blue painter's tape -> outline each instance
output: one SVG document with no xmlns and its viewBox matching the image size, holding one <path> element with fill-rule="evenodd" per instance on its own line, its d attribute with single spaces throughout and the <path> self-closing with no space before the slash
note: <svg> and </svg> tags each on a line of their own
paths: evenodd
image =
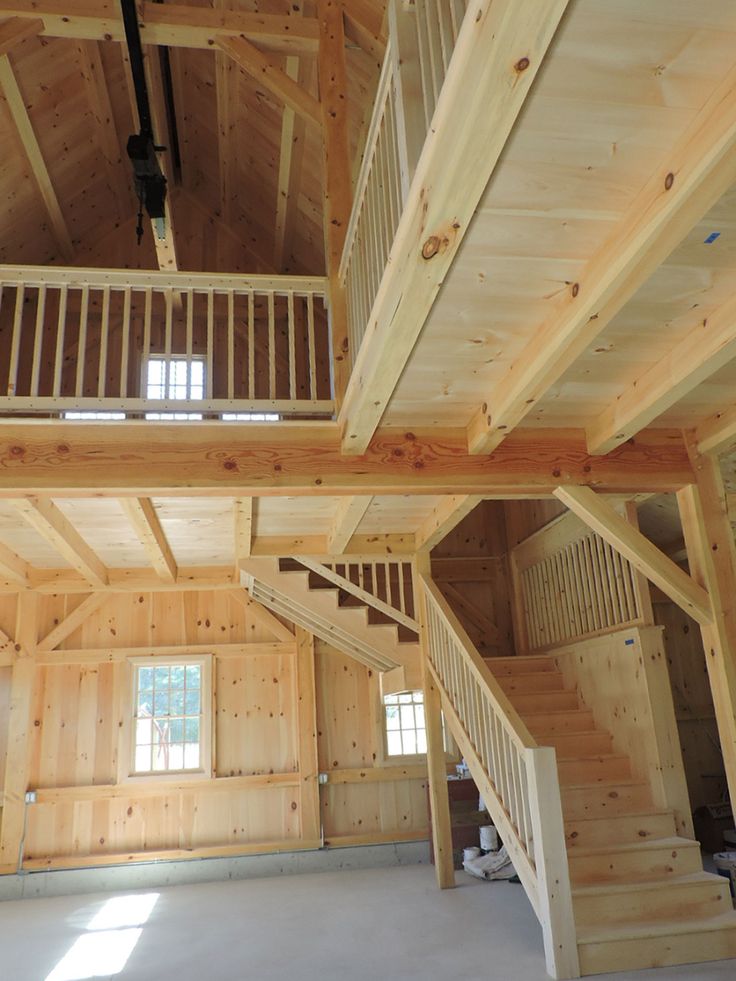
<svg viewBox="0 0 736 981">
<path fill-rule="evenodd" d="M 704 240 L 704 244 L 711 244 L 717 240 L 720 236 L 721 232 L 713 232 Z"/>
<path fill-rule="evenodd" d="M 633 638 L 630 638 L 625 640 L 625 645 L 629 646 L 634 645 L 635 641 Z"/>
</svg>

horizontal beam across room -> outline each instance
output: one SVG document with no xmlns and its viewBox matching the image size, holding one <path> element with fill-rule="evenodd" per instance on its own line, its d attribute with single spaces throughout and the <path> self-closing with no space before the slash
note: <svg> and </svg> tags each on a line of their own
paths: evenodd
<svg viewBox="0 0 736 981">
<path fill-rule="evenodd" d="M 307 423 L 255 424 L 234 429 L 219 423 L 117 423 L 113 426 L 85 423 L 64 426 L 41 421 L 0 425 L 0 498 L 16 498 L 26 494 L 40 497 L 131 496 L 257 496 L 389 494 L 473 494 L 497 498 L 549 497 L 560 483 L 589 486 L 606 493 L 671 492 L 693 481 L 693 472 L 679 431 L 647 430 L 603 458 L 589 455 L 583 430 L 518 430 L 489 457 L 468 454 L 464 431 L 438 430 L 416 434 L 396 429 L 379 431 L 365 455 L 343 457 L 336 423 Z"/>
</svg>

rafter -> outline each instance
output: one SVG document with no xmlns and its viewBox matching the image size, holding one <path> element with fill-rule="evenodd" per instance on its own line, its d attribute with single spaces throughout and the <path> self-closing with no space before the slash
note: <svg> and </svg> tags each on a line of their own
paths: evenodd
<svg viewBox="0 0 736 981">
<path fill-rule="evenodd" d="M 590 488 L 565 486 L 555 489 L 555 496 L 615 549 L 637 569 L 701 625 L 712 623 L 713 615 L 709 596 L 705 589 L 686 573 L 671 559 L 617 512 L 611 504 Z"/>
<path fill-rule="evenodd" d="M 0 544 L 0 577 L 22 585 L 27 585 L 29 580 L 29 564 L 5 545 Z"/>
<path fill-rule="evenodd" d="M 392 247 L 390 264 L 384 273 L 367 326 L 368 343 L 363 343 L 357 354 L 339 417 L 345 453 L 360 454 L 367 448 L 391 400 L 438 293 L 457 254 L 478 205 L 512 131 L 569 0 L 554 0 L 542 5 L 520 3 L 516 0 L 484 0 L 478 7 L 474 31 L 461 34 L 456 45 L 431 128 L 428 132 Z"/>
<path fill-rule="evenodd" d="M 346 25 L 346 36 L 376 60 L 377 64 L 381 65 L 386 47 L 386 14 L 387 4 L 375 4 L 369 0 L 342 0 Z"/>
<path fill-rule="evenodd" d="M 695 437 L 699 454 L 718 454 L 730 448 L 736 441 L 736 404 L 735 404 L 702 421 L 695 429 Z"/>
<path fill-rule="evenodd" d="M 477 413 L 468 430 L 470 452 L 489 453 L 516 427 L 599 335 L 646 280 L 736 180 L 736 68 L 731 69 L 668 154 L 666 162 L 658 166 L 602 247 L 594 254 L 575 283 L 571 284 L 562 306 L 558 306 L 537 332 Z"/>
<path fill-rule="evenodd" d="M 218 37 L 216 41 L 217 46 L 234 60 L 246 72 L 262 84 L 279 100 L 299 114 L 307 121 L 317 126 L 322 126 L 320 103 L 292 79 L 270 58 L 244 38 Z"/>
<path fill-rule="evenodd" d="M 356 532 L 372 501 L 372 496 L 356 496 L 343 498 L 337 507 L 327 539 L 328 552 L 335 555 L 342 554 L 345 550 L 350 540 Z"/>
<path fill-rule="evenodd" d="M 152 501 L 148 498 L 121 498 L 119 503 L 136 533 L 160 579 L 167 582 L 175 582 L 177 578 L 177 565 Z"/>
<path fill-rule="evenodd" d="M 45 161 L 24 102 L 9 56 L 5 54 L 0 56 L 0 88 L 4 94 L 19 137 L 47 211 L 56 243 L 64 259 L 71 263 L 74 258 L 74 246 Z"/>
<path fill-rule="evenodd" d="M 98 557 L 56 505 L 49 499 L 30 497 L 13 499 L 13 503 L 20 515 L 76 569 L 91 583 L 96 586 L 106 586 L 108 581 L 108 572 Z"/>
<path fill-rule="evenodd" d="M 138 4 L 141 39 L 143 44 L 211 50 L 218 35 L 242 36 L 256 42 L 265 49 L 287 53 L 316 53 L 318 46 L 318 29 L 314 18 L 295 19 L 288 16 L 215 10 L 193 5 L 156 3 L 152 0 L 145 0 Z M 125 36 L 119 2 L 115 0 L 15 0 L 0 4 L 0 18 L 19 16 L 42 18 L 44 23 L 43 36 L 124 42 Z"/>
<path fill-rule="evenodd" d="M 60 622 L 43 638 L 39 640 L 37 648 L 39 652 L 45 652 L 52 651 L 77 629 L 108 600 L 108 594 L 104 592 L 95 592 L 86 597 L 77 607 Z"/>
<path fill-rule="evenodd" d="M 234 499 L 234 539 L 235 569 L 239 569 L 240 559 L 249 557 L 252 553 L 254 516 L 254 507 L 256 500 L 251 497 L 243 497 Z"/>
<path fill-rule="evenodd" d="M 729 362 L 736 357 L 736 296 L 706 318 L 699 318 L 697 323 L 681 341 L 654 365 L 625 389 L 622 394 L 599 415 L 587 429 L 588 447 L 592 454 L 609 453 L 613 448 L 634 435 Z"/>
<path fill-rule="evenodd" d="M 483 498 L 476 495 L 452 495 L 441 501 L 433 511 L 424 521 L 415 534 L 415 546 L 417 550 L 430 550 L 437 544 L 478 505 Z"/>
</svg>

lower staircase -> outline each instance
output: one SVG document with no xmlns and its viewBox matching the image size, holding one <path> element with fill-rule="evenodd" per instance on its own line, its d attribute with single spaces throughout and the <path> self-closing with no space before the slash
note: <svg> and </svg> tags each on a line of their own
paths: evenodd
<svg viewBox="0 0 736 981">
<path fill-rule="evenodd" d="M 736 957 L 736 919 L 726 879 L 703 871 L 699 842 L 677 836 L 674 813 L 655 809 L 649 785 L 632 778 L 630 758 L 613 751 L 611 734 L 594 726 L 592 711 L 581 702 L 576 692 L 563 688 L 563 676 L 549 656 L 487 659 L 490 670 L 539 745 L 555 747 L 556 753 L 580 967 L 583 975 L 619 970 L 689 963 Z"/>
<path fill-rule="evenodd" d="M 614 749 L 613 735 L 595 724 L 593 712 L 565 682 L 551 655 L 482 659 L 432 580 L 423 576 L 429 674 L 440 693 L 445 720 L 460 747 L 542 925 L 548 973 L 555 978 L 736 958 L 736 919 L 727 879 L 704 872 L 698 842 L 678 835 L 675 812 L 655 805 L 651 785 L 632 775 L 632 760 Z"/>
</svg>

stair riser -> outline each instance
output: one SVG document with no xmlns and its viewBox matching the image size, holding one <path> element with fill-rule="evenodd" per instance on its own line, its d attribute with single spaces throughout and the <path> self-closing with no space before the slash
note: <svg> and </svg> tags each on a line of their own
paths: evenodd
<svg viewBox="0 0 736 981">
<path fill-rule="evenodd" d="M 577 692 L 559 691 L 557 692 L 513 693 L 508 694 L 509 699 L 516 710 L 523 716 L 527 713 L 564 711 L 565 710 L 575 711 L 580 707 Z"/>
<path fill-rule="evenodd" d="M 631 765 L 628 757 L 614 757 L 609 759 L 600 759 L 558 760 L 558 769 L 560 784 L 564 785 L 599 782 L 612 782 L 618 780 L 631 780 Z"/>
<path fill-rule="evenodd" d="M 698 846 L 658 847 L 654 842 L 650 848 L 628 852 L 614 852 L 576 857 L 574 848 L 570 850 L 568 858 L 572 885 L 591 885 L 609 882 L 642 882 L 652 880 L 665 880 L 670 876 L 683 875 L 702 870 L 701 856 Z M 667 888 L 665 883 L 661 888 Z"/>
<path fill-rule="evenodd" d="M 562 807 L 565 821 L 583 817 L 600 817 L 610 815 L 619 815 L 634 812 L 642 812 L 652 808 L 651 794 L 648 785 L 636 785 L 613 787 L 606 785 L 595 787 L 561 787 Z"/>
<path fill-rule="evenodd" d="M 556 672 L 544 672 L 542 673 L 531 673 L 527 675 L 509 676 L 501 676 L 497 679 L 502 689 L 509 695 L 532 692 L 553 691 L 564 691 L 564 680 L 561 674 Z"/>
<path fill-rule="evenodd" d="M 573 909 L 577 929 L 628 924 L 639 924 L 643 922 L 679 920 L 684 924 L 721 915 L 732 908 L 727 882 L 722 886 L 717 882 L 710 879 L 690 884 L 680 883 L 652 883 L 650 888 L 627 891 L 603 892 L 597 895 L 586 894 L 578 896 L 573 895 Z"/>
<path fill-rule="evenodd" d="M 565 829 L 569 855 L 573 855 L 576 847 L 582 848 L 639 842 L 674 836 L 676 832 L 674 817 L 670 814 L 604 816 L 595 820 L 566 820 Z"/>
<path fill-rule="evenodd" d="M 581 972 L 582 976 L 619 971 L 624 971 L 728 959 L 736 957 L 736 928 L 696 932 L 674 932 L 665 936 L 629 939 L 588 944 L 584 943 L 578 945 Z"/>
<path fill-rule="evenodd" d="M 551 746 L 556 749 L 558 761 L 567 758 L 577 758 L 582 755 L 589 756 L 613 753 L 613 743 L 611 735 L 603 731 L 598 732 L 577 733 L 549 733 L 542 737 L 544 741 L 540 745 Z"/>
<path fill-rule="evenodd" d="M 538 713 L 525 715 L 524 720 L 531 734 L 535 736 L 538 742 L 547 734 L 552 734 L 560 732 L 585 732 L 590 730 L 594 725 L 592 712 L 588 709 L 568 712 L 552 713 Z"/>
<path fill-rule="evenodd" d="M 557 672 L 556 666 L 551 658 L 544 656 L 528 658 L 485 658 L 486 662 L 494 675 L 498 677 L 505 676 L 517 676 L 530 673 L 545 672 Z"/>
</svg>

